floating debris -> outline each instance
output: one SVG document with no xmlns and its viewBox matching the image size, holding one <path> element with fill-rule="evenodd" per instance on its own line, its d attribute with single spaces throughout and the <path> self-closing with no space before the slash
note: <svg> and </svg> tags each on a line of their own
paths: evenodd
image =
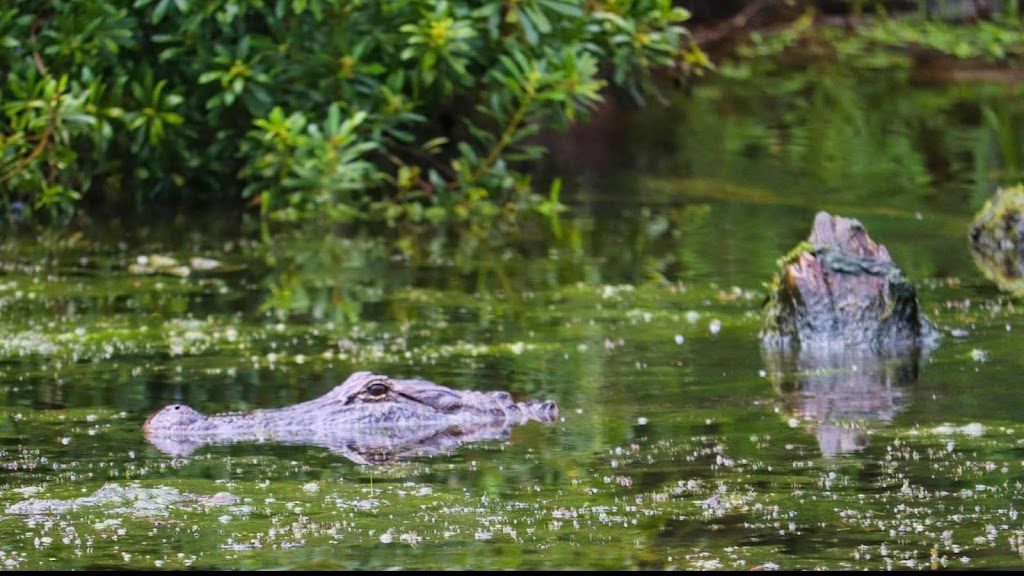
<svg viewBox="0 0 1024 576">
<path fill-rule="evenodd" d="M 169 507 L 201 501 L 207 505 L 237 503 L 238 499 L 220 494 L 204 501 L 201 496 L 185 493 L 169 487 L 143 488 L 137 484 L 123 486 L 118 484 L 108 483 L 89 496 L 67 499 L 47 499 L 33 498 L 10 505 L 6 510 L 7 514 L 29 515 L 64 514 L 80 508 L 89 507 L 105 508 L 107 513 L 143 516 L 159 516 L 169 514 Z M 107 520 L 104 528 L 118 524 L 119 520 Z"/>
<path fill-rule="evenodd" d="M 227 267 L 221 261 L 203 257 L 190 257 L 187 265 L 172 257 L 156 254 L 152 255 L 139 255 L 134 262 L 128 266 L 128 273 L 136 275 L 144 275 L 161 274 L 184 278 L 190 277 L 195 272 L 204 272 L 225 271 Z"/>
<path fill-rule="evenodd" d="M 981 437 L 986 433 L 987 427 L 980 423 L 974 422 L 959 427 L 947 424 L 936 427 L 931 430 L 932 433 L 938 435 L 949 435 L 958 434 L 973 437 Z"/>
</svg>

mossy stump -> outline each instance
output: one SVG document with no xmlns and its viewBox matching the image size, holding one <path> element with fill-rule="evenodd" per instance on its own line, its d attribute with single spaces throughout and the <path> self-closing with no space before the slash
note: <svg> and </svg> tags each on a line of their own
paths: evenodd
<svg viewBox="0 0 1024 576">
<path fill-rule="evenodd" d="M 779 262 L 779 268 L 770 287 L 769 299 L 763 309 L 762 341 L 769 345 L 797 343 L 802 347 L 833 346 L 870 346 L 881 349 L 897 346 L 913 346 L 933 337 L 934 331 L 920 310 L 914 286 L 906 280 L 883 245 L 874 243 L 859 220 L 818 212 L 810 236 Z"/>
<path fill-rule="evenodd" d="M 975 217 L 970 232 L 970 249 L 976 265 L 984 276 L 996 284 L 1000 290 L 1015 294 L 1024 294 L 1024 254 L 1021 247 L 1024 236 L 1024 184 L 1008 188 L 999 189 L 993 197 L 989 199 Z"/>
</svg>

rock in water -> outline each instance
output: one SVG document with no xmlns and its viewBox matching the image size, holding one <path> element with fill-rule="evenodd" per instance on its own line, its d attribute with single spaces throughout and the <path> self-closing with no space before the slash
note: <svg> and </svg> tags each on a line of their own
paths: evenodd
<svg viewBox="0 0 1024 576">
<path fill-rule="evenodd" d="M 1024 237 L 1024 185 L 1018 185 L 1014 187 L 997 190 L 995 196 L 986 202 L 973 221 L 970 236 L 972 256 L 977 266 L 987 278 L 993 282 L 1003 291 L 1016 294 L 1024 293 L 1024 255 L 1021 244 Z"/>
<path fill-rule="evenodd" d="M 898 346 L 914 346 L 934 337 L 935 331 L 919 309 L 914 286 L 906 280 L 885 247 L 872 241 L 862 224 L 857 220 L 818 212 L 810 236 L 780 261 L 780 269 L 772 283 L 769 299 L 765 305 L 762 339 L 765 344 L 773 345 L 797 342 L 803 347 L 832 346 L 871 346 L 882 349 Z"/>
</svg>

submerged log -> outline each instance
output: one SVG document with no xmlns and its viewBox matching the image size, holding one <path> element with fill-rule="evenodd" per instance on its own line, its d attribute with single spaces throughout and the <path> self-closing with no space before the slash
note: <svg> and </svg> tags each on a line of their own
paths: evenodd
<svg viewBox="0 0 1024 576">
<path fill-rule="evenodd" d="M 1024 293 L 1024 254 L 1021 247 L 1024 236 L 1024 185 L 1018 185 L 1010 188 L 999 189 L 975 216 L 970 233 L 970 249 L 976 265 L 986 277 L 997 285 L 1000 290 L 1016 294 Z"/>
<path fill-rule="evenodd" d="M 774 279 L 763 312 L 762 341 L 769 345 L 797 343 L 802 347 L 836 346 L 870 346 L 880 349 L 921 344 L 934 338 L 935 331 L 919 309 L 914 286 L 906 280 L 885 247 L 872 241 L 862 224 L 857 220 L 818 212 L 810 236 L 780 261 L 780 269 Z"/>
</svg>

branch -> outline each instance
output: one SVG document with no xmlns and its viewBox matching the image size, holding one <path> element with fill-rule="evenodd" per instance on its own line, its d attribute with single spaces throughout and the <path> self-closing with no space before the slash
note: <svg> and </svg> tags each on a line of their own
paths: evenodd
<svg viewBox="0 0 1024 576">
<path fill-rule="evenodd" d="M 739 12 L 729 19 L 722 23 L 707 29 L 698 30 L 694 32 L 694 38 L 699 45 L 713 44 L 723 40 L 726 36 L 745 28 L 749 22 L 765 8 L 772 4 L 772 0 L 754 0 L 748 4 Z"/>
<path fill-rule="evenodd" d="M 33 50 L 32 54 L 33 60 L 37 69 L 41 75 L 46 76 L 47 74 L 47 70 L 40 54 L 37 50 Z M 30 39 L 34 44 L 40 25 L 40 20 L 38 16 L 33 19 L 30 35 Z"/>
<path fill-rule="evenodd" d="M 23 170 L 44 152 L 54 133 L 60 108 L 60 93 L 58 92 L 53 95 L 53 103 L 50 112 L 50 116 L 47 126 L 38 143 L 31 153 L 15 166 L 6 172 L 0 175 L 0 182 L 4 182 Z"/>
<path fill-rule="evenodd" d="M 524 120 L 535 95 L 535 86 L 526 87 L 524 96 L 512 117 L 506 125 L 498 142 L 491 150 L 486 158 L 479 164 L 477 168 L 462 185 L 472 184 L 493 164 L 499 159 L 501 155 L 511 142 L 519 126 Z"/>
</svg>

